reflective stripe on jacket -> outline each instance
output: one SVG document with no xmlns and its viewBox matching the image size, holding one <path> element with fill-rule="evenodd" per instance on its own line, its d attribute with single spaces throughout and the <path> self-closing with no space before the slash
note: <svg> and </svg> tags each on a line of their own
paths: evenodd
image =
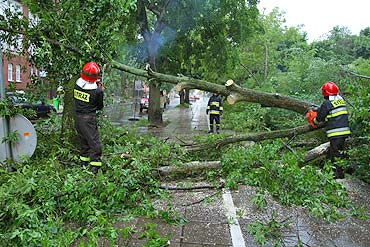
<svg viewBox="0 0 370 247">
<path fill-rule="evenodd" d="M 318 110 L 317 112 L 317 116 L 314 121 L 317 125 L 319 121 L 320 122 L 326 122 L 326 129 L 327 137 L 331 138 L 347 136 L 351 134 L 348 122 L 348 113 L 344 99 L 341 96 L 337 95 L 335 96 L 329 96 L 329 98 L 325 100 Z"/>
<path fill-rule="evenodd" d="M 210 114 L 218 114 L 222 113 L 223 109 L 223 103 L 221 97 L 222 96 L 216 95 L 218 96 L 212 95 L 209 100 L 207 106 L 207 112 L 208 110 Z"/>
</svg>

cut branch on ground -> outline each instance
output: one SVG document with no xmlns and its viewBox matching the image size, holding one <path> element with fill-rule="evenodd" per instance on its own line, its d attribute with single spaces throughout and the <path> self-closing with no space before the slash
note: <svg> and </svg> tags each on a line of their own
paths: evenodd
<svg viewBox="0 0 370 247">
<path fill-rule="evenodd" d="M 202 151 L 207 149 L 224 147 L 224 146 L 235 143 L 245 141 L 256 141 L 254 142 L 271 139 L 290 137 L 303 134 L 313 130 L 309 125 L 305 125 L 294 128 L 289 129 L 266 132 L 252 133 L 244 134 L 233 136 L 226 137 L 222 139 L 216 141 L 212 143 L 201 144 L 192 146 L 187 148 L 188 151 Z"/>
<path fill-rule="evenodd" d="M 173 175 L 180 174 L 188 173 L 198 171 L 209 170 L 220 169 L 221 167 L 221 161 L 206 161 L 202 162 L 198 161 L 192 161 L 194 162 L 185 163 L 180 166 L 167 166 L 161 167 L 157 169 L 160 175 L 163 176 Z"/>
<path fill-rule="evenodd" d="M 326 154 L 328 152 L 330 144 L 330 142 L 326 142 L 312 149 L 307 152 L 304 158 L 304 161 L 307 162 L 315 159 L 321 156 Z"/>
</svg>

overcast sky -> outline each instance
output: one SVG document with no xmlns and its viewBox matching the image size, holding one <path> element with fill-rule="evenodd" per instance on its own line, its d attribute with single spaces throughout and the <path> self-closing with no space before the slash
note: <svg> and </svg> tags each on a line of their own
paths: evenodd
<svg viewBox="0 0 370 247">
<path fill-rule="evenodd" d="M 370 0 L 289 0 L 260 0 L 259 8 L 261 12 L 266 9 L 265 14 L 268 14 L 274 7 L 278 7 L 280 11 L 284 11 L 288 27 L 303 24 L 304 26 L 302 29 L 308 33 L 309 41 L 318 40 L 320 36 L 329 32 L 336 25 L 348 27 L 352 33 L 358 35 L 361 30 L 370 26 Z"/>
</svg>

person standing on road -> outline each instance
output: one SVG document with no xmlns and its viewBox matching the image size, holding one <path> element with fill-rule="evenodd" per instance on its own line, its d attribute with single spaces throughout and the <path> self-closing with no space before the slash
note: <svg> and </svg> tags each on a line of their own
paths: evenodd
<svg viewBox="0 0 370 247">
<path fill-rule="evenodd" d="M 330 146 L 328 156 L 329 159 L 334 163 L 336 159 L 340 159 L 343 158 L 342 152 L 344 148 L 344 144 L 347 137 L 349 137 L 351 133 L 348 121 L 348 112 L 346 106 L 345 100 L 339 95 L 339 89 L 337 85 L 333 82 L 326 82 L 321 88 L 322 94 L 325 100 L 317 111 L 309 110 L 306 114 L 306 119 L 314 129 L 321 122 L 325 122 L 326 126 L 326 132 L 330 142 Z M 336 178 L 344 178 L 344 173 L 342 167 L 336 166 L 334 174 Z"/>
<path fill-rule="evenodd" d="M 206 113 L 208 116 L 208 112 L 210 114 L 209 118 L 210 122 L 210 129 L 208 133 L 213 133 L 214 131 L 214 125 L 216 125 L 216 133 L 218 134 L 220 131 L 220 116 L 222 115 L 223 111 L 223 103 L 221 97 L 218 93 L 213 93 L 208 102 L 207 107 Z"/>
<path fill-rule="evenodd" d="M 79 79 L 76 81 L 74 89 L 75 117 L 75 124 L 80 144 L 80 156 L 81 166 L 85 166 L 90 165 L 94 174 L 97 174 L 102 165 L 101 159 L 102 151 L 102 147 L 99 136 L 96 115 L 98 110 L 103 110 L 103 99 L 104 97 L 103 88 L 99 81 L 100 67 L 94 62 L 88 62 L 83 67 Z"/>
</svg>

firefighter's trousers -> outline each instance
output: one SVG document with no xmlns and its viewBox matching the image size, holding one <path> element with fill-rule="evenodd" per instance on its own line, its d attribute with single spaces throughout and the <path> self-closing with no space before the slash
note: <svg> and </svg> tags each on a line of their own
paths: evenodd
<svg viewBox="0 0 370 247">
<path fill-rule="evenodd" d="M 220 114 L 211 114 L 209 115 L 210 119 L 209 117 L 210 123 L 210 131 L 213 131 L 214 129 L 214 125 L 216 126 L 216 130 L 219 130 L 220 128 Z"/>
<path fill-rule="evenodd" d="M 345 141 L 347 137 L 338 137 L 336 138 L 331 138 L 330 141 L 330 145 L 328 154 L 328 158 L 334 163 L 336 159 L 343 159 L 344 157 L 345 156 L 341 153 L 344 149 L 344 147 Z M 337 165 L 335 166 L 335 170 L 334 172 L 335 178 L 344 178 L 344 173 L 343 168 Z"/>
<path fill-rule="evenodd" d="M 77 112 L 76 117 L 75 125 L 78 133 L 78 137 L 80 142 L 80 157 L 82 161 L 85 157 L 87 159 L 84 161 L 89 161 L 91 165 L 96 166 L 101 166 L 102 147 L 99 136 L 96 115 L 78 114 Z"/>
</svg>

